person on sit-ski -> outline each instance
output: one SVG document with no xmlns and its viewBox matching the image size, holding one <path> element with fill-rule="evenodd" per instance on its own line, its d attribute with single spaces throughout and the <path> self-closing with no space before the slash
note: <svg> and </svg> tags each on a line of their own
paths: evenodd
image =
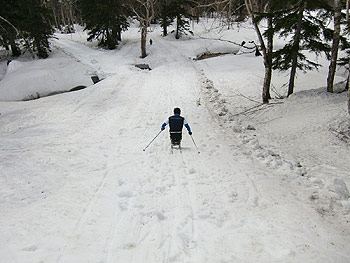
<svg viewBox="0 0 350 263">
<path fill-rule="evenodd" d="M 175 108 L 174 111 L 174 115 L 169 117 L 167 121 L 162 124 L 161 129 L 162 130 L 164 130 L 167 125 L 169 124 L 169 129 L 171 142 L 172 146 L 175 145 L 180 145 L 182 138 L 182 129 L 184 125 L 187 128 L 189 135 L 193 135 L 190 127 L 188 123 L 185 119 L 184 117 L 180 116 L 181 112 L 180 108 Z"/>
</svg>

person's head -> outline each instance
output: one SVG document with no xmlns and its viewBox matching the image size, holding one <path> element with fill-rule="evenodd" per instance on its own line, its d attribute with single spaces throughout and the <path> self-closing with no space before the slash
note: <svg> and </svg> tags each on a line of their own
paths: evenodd
<svg viewBox="0 0 350 263">
<path fill-rule="evenodd" d="M 181 112 L 180 108 L 174 108 L 174 114 L 181 114 Z"/>
</svg>

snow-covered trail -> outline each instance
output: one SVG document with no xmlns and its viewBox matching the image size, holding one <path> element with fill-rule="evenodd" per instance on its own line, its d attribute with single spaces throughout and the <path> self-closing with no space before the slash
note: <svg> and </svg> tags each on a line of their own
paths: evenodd
<svg viewBox="0 0 350 263">
<path fill-rule="evenodd" d="M 201 93 L 201 73 L 177 50 L 175 45 L 158 37 L 147 61 L 153 66 L 153 71 L 143 72 L 133 69 L 132 61 L 116 57 L 116 64 L 122 64 L 123 70 L 104 67 L 106 61 L 111 59 L 110 53 L 94 50 L 96 55 L 92 61 L 84 45 L 66 40 L 58 43 L 69 54 L 97 71 L 102 71 L 107 78 L 93 87 L 75 93 L 63 94 L 30 102 L 8 103 L 1 122 L 2 132 L 1 139 L 2 173 L 14 167 L 26 173 L 10 186 L 7 194 L 2 193 L 0 228 L 1 235 L 0 262 L 227 262 L 349 262 L 346 246 L 350 240 L 318 214 L 305 200 L 306 196 L 288 177 L 276 175 L 272 170 L 259 166 L 242 147 L 234 135 L 221 126 L 204 105 L 197 107 L 195 101 Z M 142 148 L 158 133 L 161 124 L 171 113 L 173 107 L 180 107 L 193 130 L 193 136 L 201 151 L 198 155 L 189 136 L 184 131 L 183 152 L 170 152 L 167 130 L 143 153 Z M 122 48 L 116 56 L 127 53 L 138 54 L 138 45 L 133 44 Z M 18 157 L 14 163 L 13 154 Z"/>
</svg>

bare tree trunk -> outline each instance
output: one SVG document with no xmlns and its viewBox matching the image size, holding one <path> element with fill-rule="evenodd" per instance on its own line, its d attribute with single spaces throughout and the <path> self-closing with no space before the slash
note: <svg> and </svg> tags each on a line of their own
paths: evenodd
<svg viewBox="0 0 350 263">
<path fill-rule="evenodd" d="M 270 87 L 272 75 L 272 59 L 273 41 L 273 37 L 271 34 L 268 38 L 268 51 L 266 48 L 264 40 L 258 25 L 255 20 L 255 17 L 253 13 L 253 9 L 252 5 L 251 0 L 245 0 L 245 4 L 249 15 L 250 16 L 259 40 L 263 55 L 265 71 L 265 72 L 262 97 L 263 103 L 268 103 L 270 98 Z M 272 20 L 268 21 L 270 28 L 270 25 L 272 29 Z"/>
<path fill-rule="evenodd" d="M 145 58 L 147 55 L 146 49 L 147 29 L 155 15 L 154 7 L 156 2 L 156 0 L 136 0 L 135 5 L 136 6 L 129 5 L 130 8 L 133 12 L 140 24 L 141 28 L 141 58 Z"/>
<path fill-rule="evenodd" d="M 71 3 L 69 6 L 69 13 L 70 21 L 71 25 L 74 25 L 76 23 L 73 12 L 73 6 Z"/>
<path fill-rule="evenodd" d="M 177 15 L 176 22 L 176 33 L 175 38 L 178 39 L 180 38 L 180 34 L 179 30 L 180 26 L 180 19 L 182 19 L 178 16 Z"/>
<path fill-rule="evenodd" d="M 147 25 L 142 25 L 141 32 L 141 58 L 145 58 L 147 55 L 146 51 L 146 47 L 147 31 Z"/>
<path fill-rule="evenodd" d="M 350 0 L 347 0 L 346 13 L 346 21 L 349 22 L 349 14 Z M 350 115 L 350 88 L 348 87 L 348 112 Z M 350 70 L 350 61 L 349 63 L 349 73 L 348 78 L 349 80 Z"/>
<path fill-rule="evenodd" d="M 302 21 L 305 5 L 305 0 L 302 0 L 299 7 L 298 16 L 299 18 L 297 28 L 295 33 L 293 46 L 292 49 L 292 64 L 290 76 L 288 92 L 288 96 L 294 93 L 294 89 L 295 78 L 297 66 L 297 57 L 299 49 L 300 38 Z"/>
<path fill-rule="evenodd" d="M 348 95 L 348 112 L 350 115 L 350 88 L 349 88 L 347 93 Z"/>
<path fill-rule="evenodd" d="M 63 8 L 64 4 L 62 2 L 61 7 L 61 12 L 63 25 L 66 26 L 67 24 L 65 17 L 65 16 Z"/>
<path fill-rule="evenodd" d="M 167 26 L 165 25 L 163 25 L 163 36 L 167 36 L 168 34 L 167 30 Z"/>
<path fill-rule="evenodd" d="M 120 26 L 119 25 L 116 31 L 116 35 L 117 41 L 121 41 L 122 39 L 121 35 L 121 31 L 122 31 Z"/>
<path fill-rule="evenodd" d="M 341 5 L 340 0 L 334 0 L 334 26 L 333 43 L 331 53 L 331 62 L 329 67 L 329 71 L 327 81 L 327 91 L 333 93 L 333 87 L 335 74 L 336 70 L 338 53 L 340 36 L 340 32 L 341 12 Z"/>
<path fill-rule="evenodd" d="M 52 0 L 51 2 L 51 6 L 52 12 L 54 19 L 56 28 L 59 28 L 58 19 L 57 21 L 57 16 L 54 4 L 55 4 Z"/>
<path fill-rule="evenodd" d="M 265 71 L 264 84 L 263 89 L 263 93 L 262 97 L 263 99 L 263 103 L 268 103 L 271 98 L 270 93 L 270 88 L 272 76 L 272 62 L 273 42 L 273 34 L 269 33 L 267 37 L 267 50 L 266 59 L 264 59 Z M 272 17 L 268 17 L 268 29 L 272 30 L 273 26 Z"/>
<path fill-rule="evenodd" d="M 21 51 L 20 50 L 15 42 L 14 38 L 12 38 L 12 35 L 9 40 L 10 45 L 11 49 L 11 53 L 12 57 L 17 57 L 21 55 Z"/>
<path fill-rule="evenodd" d="M 227 14 L 228 22 L 228 29 L 230 29 L 232 21 L 232 12 L 231 14 L 232 10 L 232 1 L 230 0 L 228 6 Z"/>
</svg>

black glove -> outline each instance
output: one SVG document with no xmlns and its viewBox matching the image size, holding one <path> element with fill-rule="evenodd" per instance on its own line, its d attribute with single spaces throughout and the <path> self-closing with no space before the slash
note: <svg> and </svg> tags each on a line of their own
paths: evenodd
<svg viewBox="0 0 350 263">
<path fill-rule="evenodd" d="M 189 135 L 192 135 L 192 132 L 189 132 Z"/>
</svg>

